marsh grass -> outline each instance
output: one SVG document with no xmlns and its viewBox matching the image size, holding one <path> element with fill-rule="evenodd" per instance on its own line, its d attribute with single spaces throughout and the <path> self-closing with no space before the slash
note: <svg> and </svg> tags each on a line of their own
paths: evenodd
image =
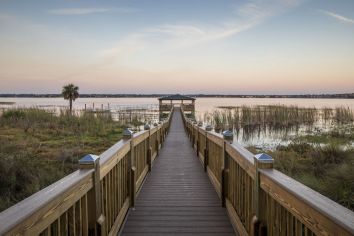
<svg viewBox="0 0 354 236">
<path fill-rule="evenodd" d="M 235 130 L 242 128 L 249 130 L 258 130 L 257 127 L 263 129 L 263 130 L 268 129 L 276 131 L 285 129 L 290 130 L 298 130 L 300 126 L 311 128 L 318 122 L 322 122 L 325 124 L 329 123 L 337 125 L 349 124 L 353 124 L 354 120 L 354 115 L 352 109 L 345 107 L 338 107 L 334 109 L 326 107 L 321 109 L 315 108 L 307 108 L 295 106 L 276 105 L 266 106 L 259 106 L 223 107 L 210 113 L 208 112 L 204 114 L 204 117 L 209 117 L 211 118 L 210 122 L 218 129 L 227 129 L 232 128 Z"/>
<path fill-rule="evenodd" d="M 350 108 L 346 107 L 337 107 L 336 109 L 335 107 L 335 112 L 334 119 L 337 123 L 341 124 L 345 123 L 349 123 L 354 121 L 354 116 L 353 112 Z"/>
<path fill-rule="evenodd" d="M 118 123 L 112 120 L 110 114 L 103 113 L 99 114 L 95 114 L 88 112 L 78 115 L 74 115 L 64 110 L 57 114 L 39 109 L 32 108 L 30 109 L 12 109 L 6 110 L 0 118 L 0 211 L 36 192 L 77 169 L 77 164 L 79 159 L 88 153 L 99 154 L 105 150 L 120 139 L 123 127 Z"/>
<path fill-rule="evenodd" d="M 323 146 L 318 145 L 314 146 L 302 141 L 295 141 L 286 146 L 279 146 L 275 151 L 266 151 L 275 159 L 274 164 L 275 168 L 335 201 L 352 210 L 354 210 L 354 148 L 343 149 L 340 145 L 333 143 Z M 255 153 L 261 152 L 253 147 L 248 148 Z"/>
</svg>

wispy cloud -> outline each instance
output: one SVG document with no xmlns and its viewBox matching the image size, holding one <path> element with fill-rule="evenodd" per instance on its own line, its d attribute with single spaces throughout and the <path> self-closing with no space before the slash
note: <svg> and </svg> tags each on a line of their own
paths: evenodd
<svg viewBox="0 0 354 236">
<path fill-rule="evenodd" d="M 157 34 L 163 34 L 178 37 L 197 36 L 197 35 L 201 36 L 205 34 L 205 32 L 201 29 L 196 26 L 184 24 L 177 25 L 173 24 L 166 24 L 158 26 L 149 28 L 143 31 L 146 33 Z"/>
<path fill-rule="evenodd" d="M 46 11 L 50 14 L 57 15 L 83 15 L 101 13 L 111 12 L 118 13 L 129 13 L 138 12 L 139 10 L 140 9 L 126 7 L 123 7 L 119 8 L 67 8 L 57 9 L 53 9 Z"/>
<path fill-rule="evenodd" d="M 116 46 L 110 49 L 106 49 L 102 51 L 110 61 L 114 58 L 122 57 L 116 52 L 127 51 L 134 53 L 138 51 L 154 47 L 156 54 L 156 48 L 161 51 L 180 49 L 182 48 L 223 39 L 229 37 L 234 36 L 242 32 L 257 26 L 261 24 L 270 18 L 299 5 L 303 0 L 252 0 L 244 4 L 235 5 L 230 8 L 229 17 L 210 25 L 203 25 L 196 23 L 180 23 L 182 22 L 164 24 L 146 28 L 132 34 L 119 41 Z M 127 46 L 134 47 L 130 50 L 127 50 Z M 136 45 L 139 45 L 139 50 L 136 50 Z"/>
<path fill-rule="evenodd" d="M 328 11 L 320 9 L 319 11 L 339 21 L 349 24 L 354 24 L 354 19 L 349 18 L 338 14 L 333 12 Z"/>
</svg>

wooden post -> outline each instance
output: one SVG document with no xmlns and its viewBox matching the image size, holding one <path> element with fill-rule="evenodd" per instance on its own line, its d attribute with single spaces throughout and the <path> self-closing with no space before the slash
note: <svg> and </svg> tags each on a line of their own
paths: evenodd
<svg viewBox="0 0 354 236">
<path fill-rule="evenodd" d="M 205 142 L 204 157 L 204 171 L 207 172 L 207 168 L 209 159 L 209 152 L 208 137 L 207 139 L 208 135 L 208 131 L 207 130 L 205 137 Z"/>
<path fill-rule="evenodd" d="M 228 172 L 227 160 L 227 155 L 225 152 L 226 148 L 225 147 L 226 143 L 224 140 L 223 147 L 223 163 L 221 171 L 221 199 L 222 207 L 225 207 L 226 205 L 227 190 L 228 182 L 228 175 L 227 177 Z"/>
<path fill-rule="evenodd" d="M 200 131 L 199 133 L 199 127 L 197 127 L 197 138 L 196 143 L 197 141 L 196 146 L 197 151 L 196 149 L 197 155 L 197 157 L 199 157 L 199 153 L 200 145 L 199 141 L 201 140 L 199 140 L 200 134 L 199 136 Z"/>
<path fill-rule="evenodd" d="M 135 174 L 136 170 L 136 168 L 134 165 L 132 168 L 131 166 L 130 173 L 130 207 L 133 208 L 134 208 L 135 204 L 136 182 Z"/>
<path fill-rule="evenodd" d="M 163 127 L 162 129 L 163 125 L 160 125 L 160 145 L 162 149 L 163 143 Z"/>
<path fill-rule="evenodd" d="M 194 125 L 193 122 L 191 126 L 192 134 L 191 132 L 192 138 L 192 146 L 194 150 L 195 135 L 194 133 L 195 133 L 194 129 Z"/>
<path fill-rule="evenodd" d="M 89 204 L 88 202 L 89 208 L 88 216 L 89 222 L 89 231 L 93 234 L 97 236 L 106 235 L 105 222 L 105 217 L 102 210 L 102 200 L 100 178 L 100 165 L 99 160 L 100 160 L 99 156 L 89 154 L 79 160 L 79 169 L 94 169 L 93 178 L 93 191 L 89 191 L 88 198 Z"/>
<path fill-rule="evenodd" d="M 134 207 L 135 203 L 136 181 L 135 174 L 136 170 L 135 163 L 134 148 L 134 144 L 132 140 L 130 142 L 130 179 L 130 206 L 133 207 Z"/>
<path fill-rule="evenodd" d="M 263 235 L 261 236 L 266 235 L 266 220 L 267 220 L 262 213 L 266 208 L 265 201 L 264 197 L 261 196 L 260 179 L 260 175 L 259 170 L 264 169 L 272 169 L 273 167 L 273 163 L 274 161 L 272 157 L 266 154 L 262 153 L 254 156 L 254 161 L 256 170 L 256 174 L 254 188 L 254 196 L 253 198 L 255 210 L 255 214 L 253 217 L 251 227 L 251 235 L 256 236 Z"/>
<path fill-rule="evenodd" d="M 152 155 L 151 140 L 151 133 L 149 129 L 148 133 L 149 131 L 148 143 L 147 141 L 148 145 L 147 152 L 147 157 L 148 171 L 151 172 L 152 164 Z"/>
<path fill-rule="evenodd" d="M 206 132 L 205 139 L 205 143 L 204 158 L 205 156 L 204 161 L 204 171 L 207 172 L 207 168 L 209 160 L 209 147 L 208 136 L 208 132 L 212 131 L 212 127 L 211 125 L 207 125 L 205 128 Z"/>
<path fill-rule="evenodd" d="M 151 146 L 149 146 L 147 152 L 147 157 L 148 167 L 148 171 L 151 172 L 152 166 L 152 150 Z"/>
<path fill-rule="evenodd" d="M 160 154 L 159 153 L 159 145 L 158 138 L 158 134 L 156 134 L 156 136 L 155 145 L 154 143 L 156 150 L 156 155 Z"/>
<path fill-rule="evenodd" d="M 135 191 L 136 187 L 135 174 L 136 170 L 135 165 L 134 149 L 133 136 L 133 132 L 128 129 L 125 129 L 123 132 L 123 139 L 125 140 L 129 140 L 130 138 L 130 149 L 129 168 L 129 193 L 130 203 L 130 207 L 134 207 L 135 201 Z"/>
<path fill-rule="evenodd" d="M 226 203 L 226 199 L 228 191 L 228 175 L 229 171 L 228 156 L 226 152 L 226 144 L 228 143 L 232 143 L 233 141 L 233 132 L 229 130 L 230 131 L 227 131 L 223 132 L 223 136 L 224 140 L 223 145 L 223 156 L 222 173 L 221 178 L 222 176 L 221 185 L 221 194 L 222 206 L 225 207 Z"/>
</svg>

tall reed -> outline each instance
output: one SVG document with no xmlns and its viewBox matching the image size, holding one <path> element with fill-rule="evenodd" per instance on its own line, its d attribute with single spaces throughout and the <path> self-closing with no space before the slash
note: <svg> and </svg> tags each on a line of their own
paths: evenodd
<svg viewBox="0 0 354 236">
<path fill-rule="evenodd" d="M 289 129 L 297 129 L 301 126 L 313 127 L 316 122 L 324 121 L 325 122 L 334 121 L 337 123 L 352 123 L 354 120 L 353 110 L 345 107 L 339 107 L 335 109 L 327 108 L 320 109 L 313 107 L 308 108 L 295 106 L 295 105 L 288 106 L 284 105 L 275 105 L 263 106 L 259 105 L 255 106 L 248 106 L 244 105 L 240 107 L 229 107 L 215 110 L 210 113 L 205 113 L 204 116 L 210 118 L 213 125 L 218 129 L 225 129 L 232 128 L 238 130 L 242 128 L 254 131 L 255 127 L 274 130 Z"/>
</svg>

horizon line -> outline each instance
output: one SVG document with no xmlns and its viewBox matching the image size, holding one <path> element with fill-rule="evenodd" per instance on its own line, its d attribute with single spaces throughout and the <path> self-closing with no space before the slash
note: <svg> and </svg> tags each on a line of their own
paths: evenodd
<svg viewBox="0 0 354 236">
<path fill-rule="evenodd" d="M 337 96 L 350 95 L 354 95 L 354 91 L 353 93 L 321 93 L 291 94 L 241 94 L 219 93 L 81 93 L 80 96 L 134 96 L 160 96 L 180 94 L 192 96 L 247 96 Z M 0 97 L 7 96 L 58 96 L 62 96 L 61 93 L 0 93 Z"/>
</svg>

